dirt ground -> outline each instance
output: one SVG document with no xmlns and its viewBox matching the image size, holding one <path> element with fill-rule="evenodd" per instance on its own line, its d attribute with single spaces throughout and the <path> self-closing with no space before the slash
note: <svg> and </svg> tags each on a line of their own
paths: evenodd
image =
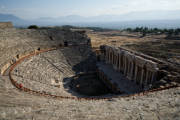
<svg viewBox="0 0 180 120">
<path fill-rule="evenodd" d="M 0 120 L 179 120 L 180 116 L 180 87 L 150 93 L 142 96 L 138 96 L 126 97 L 118 96 L 109 100 L 82 100 L 64 99 L 60 98 L 58 99 L 46 96 L 40 96 L 24 92 L 16 88 L 11 82 L 8 74 L 0 75 Z M 34 78 L 23 84 L 28 86 L 28 85 L 38 89 L 38 91 L 43 89 L 63 95 L 68 92 L 69 95 L 70 93 L 66 87 L 67 79 L 59 79 L 66 75 L 69 79 L 73 69 L 85 69 L 80 65 L 88 65 L 87 60 L 84 56 L 90 57 L 92 56 L 87 56 L 89 52 L 80 47 L 76 49 L 65 49 L 52 51 L 29 58 L 16 68 L 21 71 L 19 75 L 24 75 L 29 78 Z M 66 40 L 70 40 L 71 36 L 65 36 L 63 31 L 32 30 L 10 29 L 2 29 L 0 32 L 0 68 L 13 58 L 18 55 L 26 54 L 39 48 L 44 49 L 53 47 L 53 46 L 62 44 L 64 39 Z M 93 33 L 88 33 L 92 40 L 93 47 L 97 47 L 102 44 L 107 44 L 128 45 L 139 44 L 143 41 L 152 41 L 152 36 L 150 37 L 139 38 L 140 35 L 115 32 Z M 57 82 L 58 79 L 61 86 L 62 84 L 62 90 L 49 84 Z M 79 43 L 86 42 L 81 36 L 73 40 Z M 57 68 L 64 73 L 62 77 L 59 77 L 60 73 L 57 72 Z M 51 90 L 52 86 L 57 91 Z M 34 80 L 37 84 L 31 84 Z M 39 87 L 40 82 L 44 82 Z M 45 87 L 48 83 L 50 87 Z M 52 41 L 49 36 L 53 37 Z M 43 80 L 41 81 L 35 81 L 36 80 Z M 68 35 L 72 35 L 70 32 Z M 92 66 L 92 62 L 89 66 Z M 25 77 L 23 80 L 27 80 Z M 16 80 L 22 80 L 21 78 Z"/>
<path fill-rule="evenodd" d="M 109 45 L 119 46 L 131 49 L 136 51 L 141 52 L 148 55 L 173 63 L 177 65 L 180 65 L 180 36 L 178 40 L 178 38 L 169 38 L 167 39 L 165 34 L 157 35 L 147 35 L 144 37 L 140 37 L 143 36 L 139 33 L 132 33 L 117 31 L 110 31 L 106 32 L 88 32 L 88 35 L 91 39 L 93 49 L 94 48 L 98 48 L 99 46 L 104 44 Z"/>
</svg>

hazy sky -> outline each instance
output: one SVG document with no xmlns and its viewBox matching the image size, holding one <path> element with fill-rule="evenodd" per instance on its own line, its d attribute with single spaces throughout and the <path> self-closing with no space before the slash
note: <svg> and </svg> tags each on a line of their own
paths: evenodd
<svg viewBox="0 0 180 120">
<path fill-rule="evenodd" d="M 71 15 L 92 16 L 113 14 L 114 15 L 137 11 L 142 11 L 163 10 L 180 10 L 180 0 L 0 0 L 0 13 L 10 13 L 22 18 L 29 19 L 43 17 L 55 17 Z"/>
</svg>

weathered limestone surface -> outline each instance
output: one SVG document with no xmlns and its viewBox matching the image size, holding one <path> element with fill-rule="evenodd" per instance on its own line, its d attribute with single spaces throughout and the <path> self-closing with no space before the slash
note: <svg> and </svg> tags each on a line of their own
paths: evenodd
<svg viewBox="0 0 180 120">
<path fill-rule="evenodd" d="M 9 80 L 3 77 L 0 77 L 0 118 L 3 120 L 14 120 L 12 119 L 25 120 L 23 119 L 30 120 L 34 119 L 37 120 L 73 120 L 71 119 L 78 120 L 90 120 L 94 119 L 99 120 L 115 120 L 119 119 L 126 120 L 130 120 L 128 119 L 135 120 L 139 119 L 150 120 L 179 120 L 180 114 L 180 89 L 176 88 L 163 91 L 155 92 L 144 96 L 140 96 L 127 98 L 115 98 L 110 101 L 83 101 L 67 100 L 65 99 L 59 100 L 48 98 L 31 95 L 17 90 L 9 82 Z"/>
<path fill-rule="evenodd" d="M 177 120 L 180 118 L 180 88 L 175 88 L 163 91 L 154 92 L 144 96 L 139 96 L 127 98 L 118 97 L 108 101 L 103 100 L 95 101 L 79 101 L 68 99 L 63 99 L 59 100 L 46 97 L 38 96 L 25 93 L 16 89 L 11 83 L 6 73 L 5 76 L 0 75 L 0 119 L 5 120 L 73 120 L 116 120 L 120 119 L 125 120 L 131 119 L 129 120 L 145 119 L 154 120 L 159 119 L 166 120 L 170 119 Z M 84 65 L 88 65 L 89 62 L 92 62 L 88 67 L 92 67 L 94 61 L 86 61 L 88 57 L 93 57 L 89 55 L 89 51 L 86 46 L 82 46 L 72 49 L 68 48 L 41 54 L 41 55 L 33 57 L 24 61 L 23 64 L 19 65 L 14 72 L 14 76 L 18 78 L 18 80 L 24 80 L 28 81 L 26 85 L 31 87 L 35 89 L 44 90 L 44 86 L 49 87 L 48 90 L 49 92 L 53 92 L 53 88 L 56 95 L 61 93 L 66 94 L 66 89 L 60 89 L 60 92 L 57 88 L 50 86 L 50 84 L 54 85 L 54 81 L 61 85 L 67 81 L 61 82 L 62 78 L 55 75 L 63 73 L 67 76 L 75 73 L 72 73 L 72 69 L 79 69 L 84 70 L 85 68 L 77 63 L 84 61 L 83 62 Z M 6 63 L 11 61 L 16 57 L 27 54 L 31 51 L 37 50 L 39 48 L 47 48 L 63 44 L 64 40 L 66 40 L 65 31 L 47 30 L 37 30 L 17 29 L 13 28 L 13 29 L 0 30 L 0 68 Z M 71 43 L 82 42 L 86 43 L 86 39 L 73 38 L 73 41 L 69 35 L 67 40 Z M 36 80 L 37 77 L 39 81 L 29 81 L 24 77 L 28 77 L 32 80 Z M 47 86 L 43 84 L 39 84 L 39 82 L 47 82 Z M 72 33 L 77 35 L 83 37 L 83 35 L 75 33 Z M 58 68 L 62 71 L 64 67 L 64 71 L 59 72 L 57 69 Z M 49 36 L 53 36 L 53 40 L 50 39 Z M 119 70 L 121 67 L 119 63 Z M 78 65 L 73 68 L 74 65 Z M 66 33 L 70 35 L 71 33 Z M 41 76 L 37 75 L 41 74 Z M 122 64 L 123 67 L 123 61 Z"/>
<path fill-rule="evenodd" d="M 0 22 L 0 29 L 9 28 L 13 28 L 13 24 L 10 22 Z"/>
<path fill-rule="evenodd" d="M 158 66 L 163 66 L 163 64 L 165 65 L 166 63 L 163 63 L 163 62 L 149 56 L 138 53 L 124 49 L 125 48 L 119 48 L 117 47 L 104 45 L 100 47 L 101 51 L 100 56 L 101 54 L 101 62 L 104 62 L 105 60 L 105 63 L 112 65 L 113 69 L 120 72 L 121 73 L 129 80 L 133 81 L 133 82 L 138 84 L 141 88 L 145 89 L 149 89 L 155 85 L 160 79 L 167 79 L 165 80 L 169 81 L 167 77 L 167 76 L 160 76 L 163 78 L 161 78 L 158 76 L 160 73 L 160 68 L 159 70 Z M 174 78 L 178 79 L 180 77 L 176 76 Z M 171 84 L 174 84 L 173 81 L 171 81 Z M 173 76 L 169 74 L 168 72 L 169 76 Z M 122 78 L 119 78 L 119 82 L 120 80 Z M 178 81 L 177 79 L 176 81 Z M 133 87 L 132 85 L 131 87 Z"/>
<path fill-rule="evenodd" d="M 46 92 L 53 95 L 58 95 L 71 96 L 70 92 L 65 90 L 65 87 L 67 87 L 71 77 L 75 75 L 76 73 L 95 69 L 95 61 L 93 61 L 93 56 L 90 47 L 87 45 L 88 39 L 85 34 L 82 34 L 78 32 L 74 32 L 62 30 L 48 29 L 36 30 L 22 29 L 18 29 L 12 28 L 14 29 L 8 29 L 0 30 L 0 55 L 1 53 L 0 60 L 0 64 L 1 76 L 4 72 L 8 76 L 8 71 L 6 72 L 7 68 L 17 61 L 20 58 L 27 55 L 32 51 L 36 51 L 47 48 L 53 48 L 55 47 L 58 49 L 53 51 L 34 56 L 24 61 L 19 65 L 15 69 L 12 73 L 12 77 L 17 81 L 17 83 L 21 84 L 25 87 L 35 91 Z M 58 48 L 64 44 L 66 40 L 71 47 Z M 92 59 L 89 61 L 90 56 Z M 78 45 L 80 43 L 83 45 Z M 74 47 L 71 45 L 75 45 Z M 63 83 L 67 83 L 64 85 Z"/>
<path fill-rule="evenodd" d="M 3 73 L 5 69 L 9 66 L 9 62 L 13 60 L 14 58 L 15 60 L 18 54 L 19 56 L 20 57 L 29 54 L 29 52 L 36 50 L 40 48 L 42 49 L 56 47 L 62 46 L 64 43 L 64 41 L 66 41 L 70 44 L 77 44 L 81 43 L 86 44 L 88 41 L 87 37 L 85 34 L 81 34 L 77 32 L 73 32 L 64 30 L 54 29 L 44 29 L 40 30 L 26 29 L 19 29 L 14 28 L 10 29 L 0 29 L 0 68 L 1 74 Z M 83 49 L 89 48 L 85 45 L 85 46 L 82 45 L 81 47 L 77 47 L 77 50 L 81 52 L 84 55 L 89 55 L 86 53 L 89 53 L 90 49 L 86 51 L 86 50 Z"/>
<path fill-rule="evenodd" d="M 149 60 L 147 60 L 139 56 L 137 56 L 127 51 L 123 50 L 119 48 L 114 48 L 109 46 L 105 46 L 105 51 L 106 54 L 103 53 L 102 55 L 106 55 L 104 57 L 107 62 L 113 65 L 113 68 L 116 70 L 122 71 L 123 74 L 130 80 L 134 80 L 135 82 L 140 84 L 141 86 L 149 84 L 152 84 L 156 77 L 155 75 L 156 75 L 158 69 L 156 63 Z"/>
</svg>

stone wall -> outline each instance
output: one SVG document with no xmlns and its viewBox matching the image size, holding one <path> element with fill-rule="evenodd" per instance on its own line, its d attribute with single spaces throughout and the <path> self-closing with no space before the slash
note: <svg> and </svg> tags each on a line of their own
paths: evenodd
<svg viewBox="0 0 180 120">
<path fill-rule="evenodd" d="M 0 29 L 3 28 L 13 28 L 13 24 L 10 22 L 0 22 Z"/>
<path fill-rule="evenodd" d="M 154 83 L 156 81 L 157 75 L 159 69 L 158 67 L 158 63 L 151 60 L 143 57 L 139 55 L 139 56 L 129 51 L 122 48 L 118 48 L 109 46 L 101 46 L 101 52 L 100 59 L 108 64 L 112 64 L 112 65 L 115 70 L 120 72 L 124 74 L 128 79 L 133 81 L 140 85 L 141 87 L 145 87 L 150 85 Z"/>
<path fill-rule="evenodd" d="M 132 81 L 133 81 L 139 85 L 144 89 L 155 88 L 171 86 L 175 86 L 180 84 L 180 69 L 176 66 L 172 64 L 158 59 L 141 53 L 139 52 L 129 50 L 124 48 L 111 46 L 103 45 L 101 47 L 100 45 L 100 50 L 96 50 L 96 54 L 99 60 L 99 61 L 107 63 L 112 65 L 113 69 L 123 74 L 127 78 Z"/>
</svg>

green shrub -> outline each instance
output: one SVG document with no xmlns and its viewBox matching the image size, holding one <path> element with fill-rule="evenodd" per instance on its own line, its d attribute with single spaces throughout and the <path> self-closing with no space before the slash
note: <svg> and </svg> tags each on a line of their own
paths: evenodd
<svg viewBox="0 0 180 120">
<path fill-rule="evenodd" d="M 37 29 L 40 28 L 36 25 L 31 25 L 27 28 L 30 29 Z"/>
</svg>

